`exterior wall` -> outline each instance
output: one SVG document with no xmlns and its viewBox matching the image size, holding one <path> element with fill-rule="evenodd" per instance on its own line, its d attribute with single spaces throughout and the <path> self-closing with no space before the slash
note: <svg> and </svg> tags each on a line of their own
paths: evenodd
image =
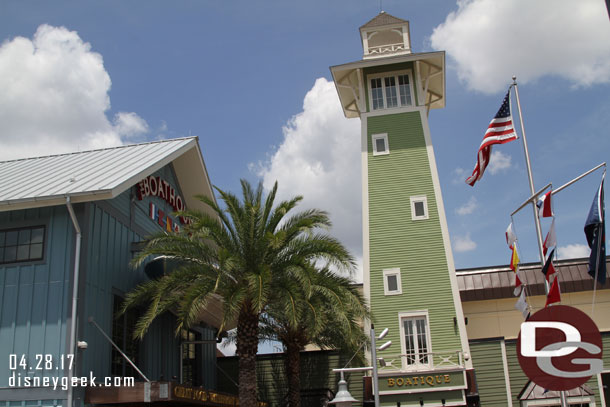
<svg viewBox="0 0 610 407">
<path fill-rule="evenodd" d="M 504 359 L 502 353 L 502 346 L 503 338 L 494 338 L 496 339 L 470 341 L 470 346 L 479 388 L 480 400 L 483 407 L 491 406 L 496 407 L 509 405 L 506 390 L 508 377 L 512 406 L 520 406 L 519 395 L 528 382 L 528 378 L 524 374 L 518 362 L 516 346 L 516 340 L 505 340 L 506 362 L 506 371 L 503 367 Z M 600 397 L 601 384 L 598 376 L 593 376 L 586 384 L 594 393 L 597 406 L 605 406 Z M 602 332 L 603 349 L 610 349 L 610 332 Z M 610 364 L 610 354 L 604 352 L 603 359 L 605 367 Z"/>
<path fill-rule="evenodd" d="M 428 310 L 432 352 L 461 350 L 460 332 L 454 325 L 454 319 L 457 315 L 452 299 L 453 295 L 449 277 L 449 270 L 441 228 L 441 223 L 420 112 L 418 111 L 367 117 L 369 227 L 370 255 L 370 284 L 371 306 L 375 324 L 381 328 L 390 327 L 389 337 L 395 344 L 384 354 L 399 354 L 401 339 L 399 335 L 398 312 Z M 382 269 L 401 268 L 402 295 L 384 296 Z M 410 197 L 426 195 L 429 219 L 415 221 L 411 219 Z M 371 134 L 388 133 L 389 155 L 372 156 Z"/>
<path fill-rule="evenodd" d="M 505 378 L 505 371 L 504 367 L 505 361 L 502 354 L 502 339 L 485 341 L 470 342 L 470 348 L 478 386 L 481 406 L 509 406 Z"/>
<path fill-rule="evenodd" d="M 50 354 L 57 360 L 66 352 L 70 313 L 71 288 L 70 283 L 72 273 L 74 249 L 74 234 L 72 224 L 66 208 L 61 206 L 7 212 L 0 212 L 0 229 L 29 226 L 42 225 L 46 227 L 45 236 L 44 257 L 42 261 L 9 264 L 0 266 L 0 348 L 2 352 L 0 360 L 0 401 L 11 397 L 21 397 L 19 391 L 9 388 L 9 354 L 25 355 L 30 365 L 36 362 L 35 354 Z M 38 396 L 49 400 L 46 404 L 52 404 L 57 397 L 61 398 L 63 393 L 57 392 L 41 391 Z M 52 377 L 61 376 L 63 372 L 37 371 L 32 377 L 48 376 Z"/>
<path fill-rule="evenodd" d="M 5 368 L 0 370 L 0 405 L 12 405 L 59 405 L 68 393 L 45 388 L 19 390 L 9 387 L 9 354 L 26 355 L 30 364 L 35 361 L 35 354 L 50 354 L 57 360 L 67 353 L 71 310 L 72 287 L 71 283 L 74 264 L 74 229 L 65 205 L 0 213 L 0 229 L 44 224 L 46 228 L 44 257 L 41 261 L 0 265 L 0 347 L 3 351 L 0 362 Z M 79 285 L 79 303 L 77 327 L 77 340 L 88 342 L 88 348 L 78 354 L 75 375 L 86 375 L 90 372 L 99 379 L 111 375 L 111 345 L 88 320 L 91 316 L 108 336 L 112 336 L 113 310 L 113 295 L 124 296 L 138 284 L 147 280 L 143 268 L 135 269 L 128 265 L 134 254 L 132 244 L 164 229 L 149 217 L 149 205 L 151 201 L 169 215 L 173 210 L 166 201 L 157 197 L 148 197 L 141 201 L 136 199 L 137 185 L 113 199 L 74 205 L 82 236 Z M 166 314 L 156 320 L 139 346 L 138 367 L 152 380 L 180 378 L 180 339 L 175 335 L 176 319 L 172 314 Z M 201 375 L 205 388 L 216 388 L 215 344 L 201 345 Z M 182 195 L 173 168 L 169 165 L 154 173 L 170 183 L 178 194 Z M 203 327 L 195 329 L 201 334 L 201 339 L 215 339 L 214 328 Z M 40 372 L 46 376 L 68 376 L 64 371 Z M 82 389 L 75 389 L 75 401 L 82 400 L 84 393 Z"/>
<path fill-rule="evenodd" d="M 132 243 L 141 241 L 150 235 L 165 230 L 149 217 L 149 202 L 152 202 L 166 214 L 173 212 L 171 206 L 161 198 L 153 197 L 137 200 L 137 185 L 110 201 L 105 201 L 99 204 L 91 203 L 91 215 L 89 219 L 89 241 L 87 259 L 85 311 L 81 316 L 84 329 L 83 337 L 89 344 L 89 349 L 99 349 L 99 352 L 84 352 L 83 372 L 92 371 L 99 376 L 110 376 L 111 348 L 110 344 L 92 324 L 87 323 L 88 317 L 93 316 L 100 327 L 110 336 L 112 331 L 113 295 L 118 295 L 123 297 L 137 285 L 148 280 L 142 267 L 135 269 L 129 265 L 134 253 L 131 248 Z M 180 339 L 175 335 L 176 319 L 172 314 L 165 314 L 155 321 L 140 345 L 138 366 L 150 380 L 158 380 L 162 377 L 166 380 L 180 377 Z M 216 385 L 215 368 L 215 344 L 198 345 L 202 350 L 202 375 L 204 388 L 214 389 Z M 182 194 L 170 164 L 152 175 L 159 176 L 169 182 L 181 196 Z M 203 339 L 215 339 L 215 330 L 210 328 L 199 328 Z"/>
<path fill-rule="evenodd" d="M 323 393 L 325 389 L 331 390 L 333 398 L 337 390 L 339 375 L 331 371 L 336 368 L 343 368 L 349 359 L 349 355 L 343 355 L 335 351 L 314 351 L 310 352 L 301 352 L 301 390 L 303 407 L 316 407 L 322 405 L 315 395 Z M 277 407 L 285 405 L 284 400 L 287 393 L 287 378 L 284 367 L 283 354 L 257 355 L 257 371 L 258 393 L 259 400 L 268 401 L 270 407 Z M 237 394 L 237 384 L 238 370 L 238 362 L 237 357 L 224 357 L 218 359 L 218 365 L 219 391 Z M 357 400 L 363 400 L 363 379 L 362 373 L 345 374 L 350 394 Z"/>
<path fill-rule="evenodd" d="M 499 337 L 504 337 L 508 339 L 513 339 L 517 337 L 523 320 L 522 314 L 514 308 L 518 297 L 494 300 L 463 302 L 464 315 L 468 318 L 467 332 L 469 340 Z M 596 296 L 595 315 L 592 315 L 592 295 L 591 291 L 583 292 L 561 293 L 562 304 L 577 308 L 585 313 L 594 320 L 601 332 L 610 331 L 610 293 L 610 289 L 597 290 Z M 528 297 L 528 302 L 532 308 L 532 314 L 543 308 L 546 300 L 545 296 Z"/>
</svg>

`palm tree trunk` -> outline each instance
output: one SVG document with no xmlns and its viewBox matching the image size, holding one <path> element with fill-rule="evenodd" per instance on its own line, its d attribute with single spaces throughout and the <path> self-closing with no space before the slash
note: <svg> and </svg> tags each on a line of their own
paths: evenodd
<svg viewBox="0 0 610 407">
<path fill-rule="evenodd" d="M 239 380 L 239 390 L 238 392 L 240 407 L 257 407 L 257 401 L 256 357 L 258 346 L 258 328 L 259 318 L 257 314 L 251 311 L 247 304 L 241 311 L 238 319 L 237 330 L 237 339 L 236 350 L 238 355 L 239 367 L 238 382 Z"/>
<path fill-rule="evenodd" d="M 300 407 L 300 354 L 301 346 L 293 342 L 285 343 L 286 347 L 285 367 L 288 378 L 288 401 L 290 407 Z"/>
</svg>

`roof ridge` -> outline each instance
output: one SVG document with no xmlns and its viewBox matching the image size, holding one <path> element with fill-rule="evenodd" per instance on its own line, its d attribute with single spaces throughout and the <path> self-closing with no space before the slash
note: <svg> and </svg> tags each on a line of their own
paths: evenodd
<svg viewBox="0 0 610 407">
<path fill-rule="evenodd" d="M 0 164 L 14 162 L 47 158 L 53 157 L 57 157 L 80 154 L 100 151 L 104 151 L 138 146 L 152 144 L 163 143 L 186 140 L 191 139 L 197 139 L 199 136 L 190 136 L 186 137 L 182 137 L 170 139 L 166 139 L 151 141 L 144 142 L 132 144 L 128 144 L 111 147 L 100 148 L 81 151 L 77 151 L 55 154 L 51 154 L 44 156 L 28 157 L 16 159 L 8 160 L 0 160 Z"/>
<path fill-rule="evenodd" d="M 360 29 L 366 27 L 377 20 L 380 19 L 384 18 L 390 20 L 394 20 L 396 21 L 389 22 L 389 21 L 379 25 L 388 25 L 402 23 L 406 23 L 409 21 L 394 16 L 384 11 L 381 11 L 380 13 L 361 26 Z"/>
</svg>

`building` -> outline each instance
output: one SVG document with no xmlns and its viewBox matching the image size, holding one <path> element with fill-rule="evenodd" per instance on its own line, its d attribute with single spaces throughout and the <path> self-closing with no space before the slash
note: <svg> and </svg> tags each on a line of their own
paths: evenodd
<svg viewBox="0 0 610 407">
<path fill-rule="evenodd" d="M 345 117 L 361 119 L 362 204 L 363 212 L 363 291 L 369 301 L 377 331 L 388 327 L 392 346 L 376 355 L 384 360 L 379 369 L 379 391 L 381 405 L 392 406 L 499 406 L 558 405 L 558 395 L 528 383 L 517 362 L 514 344 L 524 317 L 514 309 L 516 298 L 511 294 L 514 277 L 507 267 L 455 271 L 443 202 L 428 122 L 429 110 L 445 107 L 444 52 L 412 53 L 408 22 L 382 12 L 360 28 L 363 60 L 330 67 Z M 563 303 L 580 308 L 591 315 L 603 333 L 603 342 L 610 345 L 609 290 L 598 290 L 595 316 L 591 312 L 592 280 L 586 273 L 586 260 L 560 262 L 558 269 L 564 295 Z M 604 405 L 604 386 L 608 385 L 609 373 L 591 379 L 587 386 L 569 394 L 569 402 L 581 406 Z M 529 264 L 527 274 L 533 312 L 545 305 L 541 273 Z M 369 385 L 365 385 L 364 402 L 371 402 L 373 396 Z M 351 377 L 350 390 L 357 386 Z"/>
<path fill-rule="evenodd" d="M 145 380 L 110 343 L 110 338 L 126 353 L 149 381 L 171 381 L 216 389 L 215 363 L 217 331 L 222 313 L 219 302 L 213 304 L 200 316 L 200 326 L 175 336 L 175 317 L 171 314 L 164 315 L 155 322 L 143 341 L 133 341 L 131 334 L 138 313 L 132 312 L 117 316 L 123 296 L 141 282 L 168 271 L 170 266 L 160 261 L 153 261 L 138 269 L 132 269 L 128 263 L 148 235 L 164 230 L 171 231 L 182 227 L 184 220 L 173 216 L 173 211 L 187 208 L 207 210 L 203 203 L 193 197 L 198 194 L 214 197 L 197 138 L 184 138 L 75 153 L 0 162 L 0 346 L 2 350 L 0 376 L 0 405 L 67 405 L 71 397 L 80 406 L 87 395 L 84 387 L 56 387 L 42 381 L 69 377 L 68 366 L 76 348 L 74 376 L 95 376 L 99 382 L 104 378 L 134 377 L 143 395 L 146 390 Z"/>
<path fill-rule="evenodd" d="M 364 293 L 370 304 L 376 326 L 381 329 L 388 328 L 393 345 L 376 356 L 382 356 L 386 364 L 380 383 L 381 404 L 419 405 L 420 401 L 428 405 L 465 405 L 473 382 L 473 368 L 450 244 L 448 230 L 428 122 L 429 111 L 445 106 L 445 52 L 412 53 L 408 22 L 382 12 L 359 29 L 364 53 L 361 61 L 330 67 L 345 117 L 361 119 L 362 178 Z"/>
<path fill-rule="evenodd" d="M 560 406 L 558 392 L 547 392 L 530 384 L 519 365 L 516 352 L 516 342 L 523 316 L 514 307 L 517 298 L 513 295 L 514 273 L 508 266 L 456 270 L 464 314 L 467 320 L 467 329 L 481 406 L 529 406 L 533 405 Z M 561 303 L 580 309 L 593 319 L 601 332 L 604 349 L 604 372 L 591 378 L 582 389 L 571 391 L 568 398 L 569 405 L 590 406 L 610 406 L 610 356 L 607 352 L 610 347 L 610 284 L 597 288 L 593 313 L 593 280 L 587 273 L 588 259 L 559 260 L 555 265 L 561 286 Z M 544 307 L 546 298 L 543 275 L 539 264 L 527 264 L 521 266 L 528 294 L 528 301 L 534 312 Z"/>
</svg>

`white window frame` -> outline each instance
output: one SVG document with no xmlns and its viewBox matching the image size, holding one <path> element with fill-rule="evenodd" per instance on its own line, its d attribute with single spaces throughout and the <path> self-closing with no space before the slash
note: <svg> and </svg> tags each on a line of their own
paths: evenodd
<svg viewBox="0 0 610 407">
<path fill-rule="evenodd" d="M 369 110 L 370 112 L 382 110 L 389 110 L 415 107 L 416 105 L 415 95 L 413 83 L 413 75 L 411 69 L 398 71 L 386 72 L 367 76 L 367 82 L 369 101 Z M 387 106 L 385 78 L 394 76 L 397 90 L 397 98 L 398 106 L 389 108 Z M 409 79 L 409 85 L 411 104 L 405 105 L 401 105 L 398 76 L 408 75 Z M 383 106 L 376 109 L 373 108 L 372 87 L 371 81 L 374 79 L 381 79 L 381 86 L 383 98 Z"/>
<path fill-rule="evenodd" d="M 400 268 L 391 268 L 389 269 L 385 269 L 381 272 L 383 272 L 384 293 L 386 296 L 393 295 L 397 295 L 402 294 L 402 290 L 401 277 Z M 397 284 L 397 290 L 390 290 L 388 286 L 388 282 L 387 277 L 389 276 L 396 276 Z"/>
<path fill-rule="evenodd" d="M 423 195 L 418 195 L 420 196 L 411 196 L 410 199 L 410 204 L 411 210 L 412 220 L 424 220 L 429 218 L 429 213 L 427 203 L 427 196 Z M 422 216 L 417 216 L 416 214 L 415 207 L 415 203 L 417 203 L 418 202 L 423 202 L 424 208 L 424 215 Z"/>
<path fill-rule="evenodd" d="M 380 134 L 372 134 L 371 137 L 373 151 L 373 155 L 375 156 L 380 155 L 386 155 L 390 154 L 389 144 L 388 140 L 388 136 L 387 133 L 382 133 Z M 385 151 L 380 151 L 382 152 L 377 151 L 377 146 L 375 141 L 379 139 L 383 139 L 386 148 Z"/>
<path fill-rule="evenodd" d="M 420 310 L 418 311 L 400 312 L 398 315 L 400 336 L 402 360 L 402 367 L 404 371 L 411 370 L 409 371 L 427 369 L 433 368 L 433 364 L 432 347 L 430 331 L 430 324 L 428 310 Z M 403 322 L 406 319 L 424 319 L 426 328 L 427 354 L 428 356 L 427 363 L 421 363 L 417 362 L 413 364 L 408 364 L 407 357 L 406 358 L 407 351 L 406 346 L 404 325 Z M 419 359 L 419 351 L 414 355 Z M 417 351 L 418 346 L 417 342 L 415 344 L 415 348 Z M 417 340 L 417 332 L 414 337 Z"/>
</svg>

